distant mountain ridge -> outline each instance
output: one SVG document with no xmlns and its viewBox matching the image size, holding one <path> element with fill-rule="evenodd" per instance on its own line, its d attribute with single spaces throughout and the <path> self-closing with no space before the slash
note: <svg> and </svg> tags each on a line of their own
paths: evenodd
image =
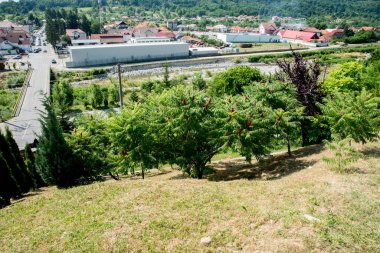
<svg viewBox="0 0 380 253">
<path fill-rule="evenodd" d="M 380 0 L 374 0 L 295 0 L 102 0 L 104 6 L 117 6 L 121 5 L 148 11 L 165 11 L 171 13 L 176 13 L 180 16 L 196 16 L 200 15 L 219 16 L 231 15 L 236 16 L 244 14 L 249 15 L 274 16 L 309 17 L 317 17 L 332 16 L 338 18 L 358 18 L 376 22 L 380 21 Z M 48 8 L 63 7 L 97 7 L 97 0 L 19 0 L 18 3 L 9 1 L 0 3 L 0 13 L 6 13 L 15 14 L 26 13 L 31 10 L 35 9 L 43 11 Z"/>
</svg>

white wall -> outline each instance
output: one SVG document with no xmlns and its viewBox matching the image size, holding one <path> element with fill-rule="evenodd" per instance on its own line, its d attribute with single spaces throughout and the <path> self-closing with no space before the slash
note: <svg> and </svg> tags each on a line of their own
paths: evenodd
<svg viewBox="0 0 380 253">
<path fill-rule="evenodd" d="M 156 43 L 142 44 L 138 43 L 134 44 L 121 44 L 107 45 L 87 46 L 69 47 L 70 57 L 70 61 L 66 63 L 66 67 L 76 67 L 101 65 L 121 63 L 143 61 L 176 58 L 185 57 L 189 56 L 189 44 L 173 42 L 171 43 Z"/>
<path fill-rule="evenodd" d="M 267 35 L 251 33 L 230 33 L 226 34 L 217 34 L 217 38 L 221 40 L 226 43 L 261 43 L 278 42 L 280 41 L 280 37 L 276 35 Z"/>
</svg>

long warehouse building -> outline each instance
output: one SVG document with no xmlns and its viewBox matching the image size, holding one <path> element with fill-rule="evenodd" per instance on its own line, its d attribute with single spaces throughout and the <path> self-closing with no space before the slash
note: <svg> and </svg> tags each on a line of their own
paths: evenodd
<svg viewBox="0 0 380 253">
<path fill-rule="evenodd" d="M 189 57 L 189 46 L 187 43 L 179 42 L 164 42 L 162 43 L 148 43 L 126 44 L 93 45 L 89 46 L 75 46 L 69 47 L 70 61 L 66 61 L 66 67 L 77 67 L 92 66 L 114 64 L 119 63 L 140 62 L 154 60 L 160 60 Z"/>
</svg>

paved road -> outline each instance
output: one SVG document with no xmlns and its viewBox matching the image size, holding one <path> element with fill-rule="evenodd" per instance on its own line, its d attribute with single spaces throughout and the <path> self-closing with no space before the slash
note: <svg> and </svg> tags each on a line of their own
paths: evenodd
<svg viewBox="0 0 380 253">
<path fill-rule="evenodd" d="M 47 49 L 47 53 L 40 52 L 35 54 L 31 53 L 28 58 L 22 60 L 30 62 L 33 70 L 29 85 L 26 91 L 25 98 L 18 116 L 0 124 L 0 128 L 4 131 L 5 127 L 9 127 L 12 132 L 17 143 L 20 149 L 23 149 L 27 143 L 32 143 L 37 135 L 41 134 L 41 126 L 38 119 L 40 118 L 40 112 L 43 108 L 41 101 L 43 95 L 40 93 L 47 93 L 49 88 L 49 73 L 51 60 L 54 56 L 52 48 L 48 46 L 40 46 L 42 50 Z"/>
</svg>

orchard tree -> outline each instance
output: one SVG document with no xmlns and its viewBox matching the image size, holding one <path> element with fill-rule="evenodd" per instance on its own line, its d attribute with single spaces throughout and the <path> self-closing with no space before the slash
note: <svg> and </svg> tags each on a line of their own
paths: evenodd
<svg viewBox="0 0 380 253">
<path fill-rule="evenodd" d="M 349 138 L 351 138 L 355 141 L 364 143 L 376 139 L 380 130 L 380 110 L 379 112 L 380 101 L 380 97 L 374 97 L 364 89 L 360 93 L 356 95 L 351 92 L 339 93 L 341 92 L 335 92 L 332 97 L 325 99 L 325 105 L 321 105 L 324 117 L 327 119 L 334 137 L 338 140 Z"/>
<path fill-rule="evenodd" d="M 294 85 L 283 83 L 276 81 L 278 82 L 256 83 L 251 86 L 247 86 L 245 89 L 245 95 L 262 102 L 264 106 L 271 108 L 273 111 L 275 118 L 275 122 L 273 126 L 277 137 L 276 139 L 285 140 L 288 150 L 289 157 L 291 154 L 291 144 L 297 141 L 300 129 L 300 124 L 303 118 L 303 114 L 304 108 L 296 98 L 296 91 Z"/>
</svg>

